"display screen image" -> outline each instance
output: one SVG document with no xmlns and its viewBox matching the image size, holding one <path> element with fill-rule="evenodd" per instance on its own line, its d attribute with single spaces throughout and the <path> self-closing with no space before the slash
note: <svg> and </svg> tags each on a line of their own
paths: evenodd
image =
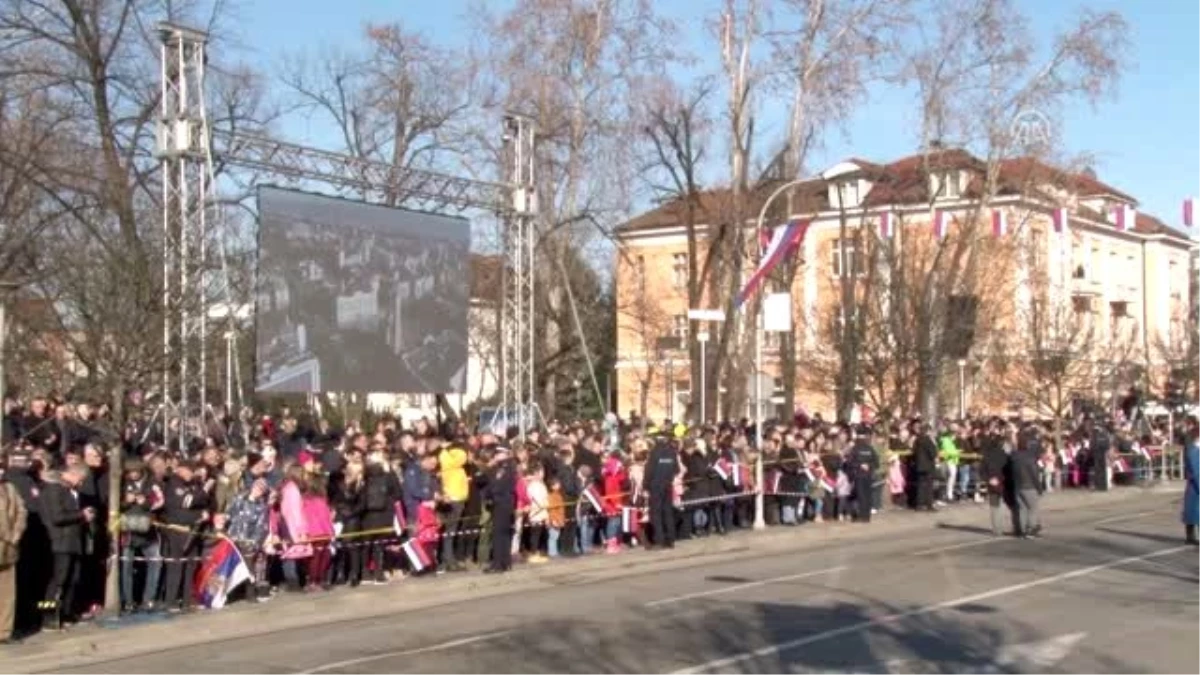
<svg viewBox="0 0 1200 675">
<path fill-rule="evenodd" d="M 470 222 L 463 218 L 398 209 L 274 187 L 258 189 L 259 255 L 256 311 L 258 392 L 322 392 L 459 393 L 466 387 Z"/>
</svg>

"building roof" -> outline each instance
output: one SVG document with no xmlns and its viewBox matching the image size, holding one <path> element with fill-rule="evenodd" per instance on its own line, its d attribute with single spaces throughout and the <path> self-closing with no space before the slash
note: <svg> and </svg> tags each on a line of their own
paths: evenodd
<svg viewBox="0 0 1200 675">
<path fill-rule="evenodd" d="M 862 198 L 864 206 L 907 205 L 928 203 L 930 199 L 928 175 L 933 172 L 956 169 L 974 172 L 963 192 L 965 198 L 978 198 L 984 194 L 984 175 L 988 164 L 963 149 L 949 148 L 908 156 L 883 165 L 854 157 L 842 163 L 857 165 L 863 177 L 872 182 L 871 190 Z M 1054 203 L 1055 198 L 1044 189 L 1052 186 L 1081 197 L 1110 197 L 1137 206 L 1137 199 L 1098 179 L 1088 171 L 1077 171 L 1054 166 L 1032 157 L 1021 157 L 1000 161 L 998 194 L 1004 196 L 1026 195 Z M 677 198 L 639 215 L 618 227 L 618 234 L 682 225 L 684 200 Z M 816 178 L 801 185 L 798 189 L 802 194 L 801 204 L 793 206 L 797 212 L 830 209 L 826 180 Z M 730 190 L 722 188 L 706 190 L 696 197 L 700 206 L 698 222 L 703 223 L 718 220 L 730 197 Z M 1153 216 L 1138 212 L 1134 231 L 1143 234 L 1162 234 L 1185 239 L 1189 236 L 1167 225 Z M 1080 206 L 1079 215 L 1106 222 L 1106 214 Z M 759 186 L 754 196 L 762 200 L 779 182 L 773 181 Z"/>
</svg>

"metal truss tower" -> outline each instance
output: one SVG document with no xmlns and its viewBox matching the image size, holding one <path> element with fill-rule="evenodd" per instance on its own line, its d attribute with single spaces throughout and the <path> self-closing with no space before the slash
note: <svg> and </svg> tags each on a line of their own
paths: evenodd
<svg viewBox="0 0 1200 675">
<path fill-rule="evenodd" d="M 209 234 L 207 207 L 210 187 L 207 161 L 210 144 L 204 105 L 204 85 L 207 36 L 201 32 L 169 24 L 161 24 L 161 96 L 157 146 L 162 171 L 163 271 L 163 367 L 161 416 L 166 429 L 174 419 L 184 430 L 189 419 L 202 419 L 207 406 L 207 377 L 208 265 Z M 189 433 L 179 433 L 180 450 L 185 448 Z"/>
<path fill-rule="evenodd" d="M 219 157 L 222 164 L 270 174 L 295 182 L 322 183 L 376 200 L 396 196 L 407 207 L 439 212 L 479 210 L 493 214 L 502 221 L 506 265 L 501 330 L 501 404 L 517 413 L 523 430 L 535 421 L 534 306 L 534 254 L 536 241 L 535 134 L 531 121 L 512 115 L 504 119 L 505 182 L 480 181 L 438 172 L 398 167 L 391 164 L 308 147 L 251 134 L 210 130 L 205 111 L 204 79 L 207 35 L 187 27 L 160 23 L 162 99 L 157 143 L 163 174 L 164 289 L 163 298 L 163 416 L 175 416 L 182 428 L 188 420 L 202 419 L 208 403 L 207 370 L 209 303 L 220 295 L 214 289 L 208 251 L 216 246 L 224 265 L 221 231 L 210 227 L 206 211 L 215 196 L 213 157 Z M 227 278 L 224 301 L 229 303 Z M 188 434 L 180 434 L 182 448 Z"/>
</svg>

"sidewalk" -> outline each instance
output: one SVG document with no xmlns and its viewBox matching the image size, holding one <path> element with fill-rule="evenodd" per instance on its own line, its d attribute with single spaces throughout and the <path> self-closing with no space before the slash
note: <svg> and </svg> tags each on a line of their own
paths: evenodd
<svg viewBox="0 0 1200 675">
<path fill-rule="evenodd" d="M 742 531 L 729 536 L 682 542 L 674 550 L 649 552 L 637 549 L 617 556 L 597 555 L 538 566 L 521 565 L 508 574 L 494 577 L 474 573 L 405 580 L 386 586 L 336 590 L 326 595 L 281 595 L 268 604 L 239 603 L 218 611 L 208 611 L 147 623 L 116 623 L 83 625 L 63 634 L 40 634 L 22 644 L 0 649 L 0 672 L 32 672 L 61 669 L 183 647 L 258 636 L 276 632 L 345 621 L 360 620 L 533 589 L 594 583 L 633 574 L 647 574 L 696 565 L 709 559 L 724 562 L 793 550 L 816 544 L 852 543 L 870 536 L 892 536 L 931 525 L 928 515 L 890 509 L 876 516 L 887 529 L 830 523 L 792 528 L 777 527 L 758 532 Z M 1049 495 L 1044 512 L 1070 511 L 1083 505 L 1101 506 L 1155 494 L 1169 494 L 1179 490 L 1175 487 L 1125 488 L 1106 493 L 1066 491 Z M 940 524 L 980 523 L 982 505 L 966 504 L 945 509 L 937 516 Z"/>
</svg>

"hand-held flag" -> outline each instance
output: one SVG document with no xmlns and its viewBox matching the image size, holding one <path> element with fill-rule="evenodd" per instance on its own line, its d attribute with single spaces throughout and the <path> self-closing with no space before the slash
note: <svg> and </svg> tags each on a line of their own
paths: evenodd
<svg viewBox="0 0 1200 675">
<path fill-rule="evenodd" d="M 205 560 L 195 578 L 194 587 L 194 595 L 200 604 L 211 609 L 219 609 L 223 607 L 230 592 L 242 583 L 253 579 L 250 571 L 237 547 L 227 539 L 221 538 Z"/>
</svg>

